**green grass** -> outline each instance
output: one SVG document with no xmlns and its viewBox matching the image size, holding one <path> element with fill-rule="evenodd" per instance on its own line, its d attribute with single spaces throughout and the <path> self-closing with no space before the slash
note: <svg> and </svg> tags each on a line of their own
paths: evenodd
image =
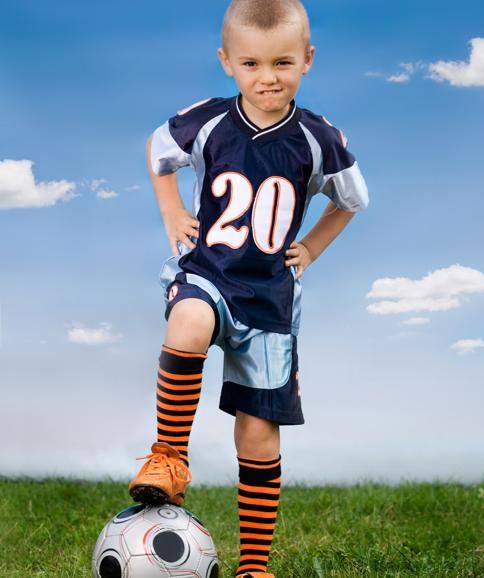
<svg viewBox="0 0 484 578">
<path fill-rule="evenodd" d="M 406 483 L 396 486 L 368 483 L 347 487 L 302 485 L 282 487 L 276 528 L 268 568 L 277 578 L 376 577 L 480 577 L 484 577 L 484 485 L 464 485 L 457 483 Z M 114 514 L 133 503 L 127 492 L 127 482 L 91 482 L 62 479 L 33 480 L 0 478 L 0 578 L 75 578 L 90 577 L 90 559 L 93 546 L 101 529 Z M 190 486 L 184 507 L 197 515 L 210 530 L 218 551 L 222 578 L 233 578 L 238 561 L 237 487 Z"/>
</svg>

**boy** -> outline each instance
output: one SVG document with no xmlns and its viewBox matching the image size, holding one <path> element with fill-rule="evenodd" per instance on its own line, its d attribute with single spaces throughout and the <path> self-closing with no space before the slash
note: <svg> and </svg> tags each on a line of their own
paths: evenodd
<svg viewBox="0 0 484 578">
<path fill-rule="evenodd" d="M 235 577 L 274 578 L 267 570 L 280 495 L 281 469 L 279 425 L 304 424 L 298 380 L 297 336 L 299 327 L 302 273 L 340 232 L 355 213 L 368 205 L 367 188 L 354 157 L 347 151 L 344 134 L 320 116 L 296 106 L 294 99 L 302 76 L 310 70 L 314 54 L 306 12 L 299 0 L 233 0 L 225 15 L 222 30 L 223 47 L 217 51 L 225 73 L 234 77 L 240 93 L 232 98 L 210 98 L 181 111 L 155 130 L 147 144 L 148 166 L 173 254 L 164 264 L 160 276 L 166 307 L 167 329 L 159 361 L 157 396 L 157 439 L 146 462 L 128 488 L 135 502 L 183 504 L 186 487 L 191 480 L 187 450 L 190 432 L 200 396 L 203 365 L 210 345 L 216 344 L 224 350 L 223 384 L 219 408 L 235 416 L 234 434 L 239 468 L 238 504 L 240 528 L 240 558 Z M 301 242 L 295 240 L 312 196 L 320 191 L 332 199 L 320 220 Z M 197 174 L 192 215 L 184 208 L 177 189 L 176 170 L 190 164 Z"/>
</svg>

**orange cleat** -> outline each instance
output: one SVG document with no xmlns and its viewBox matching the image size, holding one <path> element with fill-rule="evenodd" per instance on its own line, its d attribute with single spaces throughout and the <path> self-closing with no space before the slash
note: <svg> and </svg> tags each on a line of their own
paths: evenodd
<svg viewBox="0 0 484 578">
<path fill-rule="evenodd" d="M 182 506 L 185 496 L 186 487 L 192 480 L 191 473 L 189 469 L 181 459 L 178 450 L 166 442 L 156 442 L 152 444 L 151 454 L 136 459 L 148 459 L 139 472 L 129 485 L 129 492 L 134 501 L 149 505 L 160 505 L 167 503 Z"/>
<path fill-rule="evenodd" d="M 234 578 L 275 578 L 274 574 L 270 574 L 269 572 L 245 572 L 241 574 L 236 574 L 238 575 Z"/>
</svg>

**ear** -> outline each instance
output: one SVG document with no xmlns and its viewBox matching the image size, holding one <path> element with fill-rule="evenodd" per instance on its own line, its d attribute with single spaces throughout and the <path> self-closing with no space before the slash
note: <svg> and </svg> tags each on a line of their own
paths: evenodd
<svg viewBox="0 0 484 578">
<path fill-rule="evenodd" d="M 223 48 L 218 48 L 217 51 L 218 56 L 222 66 L 224 70 L 228 76 L 234 76 L 228 57 Z"/>
<path fill-rule="evenodd" d="M 306 74 L 308 72 L 312 65 L 314 60 L 315 47 L 314 46 L 310 46 L 306 51 L 305 55 L 303 71 L 302 74 Z"/>
</svg>

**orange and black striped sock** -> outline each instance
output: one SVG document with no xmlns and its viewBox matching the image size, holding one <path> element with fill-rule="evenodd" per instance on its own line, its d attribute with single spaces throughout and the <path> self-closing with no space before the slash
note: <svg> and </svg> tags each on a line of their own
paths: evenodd
<svg viewBox="0 0 484 578">
<path fill-rule="evenodd" d="M 279 501 L 281 481 L 281 454 L 277 458 L 269 460 L 251 459 L 242 458 L 238 456 L 239 471 L 238 506 L 240 529 L 240 557 L 236 575 L 241 577 L 247 572 L 266 572 L 276 520 Z"/>
<path fill-rule="evenodd" d="M 157 384 L 157 441 L 169 443 L 179 451 L 181 459 L 189 466 L 188 453 L 188 445 L 190 433 L 200 397 L 203 366 L 204 362 L 207 357 L 207 353 L 185 352 L 163 345 L 159 360 L 159 364 Z"/>
</svg>

